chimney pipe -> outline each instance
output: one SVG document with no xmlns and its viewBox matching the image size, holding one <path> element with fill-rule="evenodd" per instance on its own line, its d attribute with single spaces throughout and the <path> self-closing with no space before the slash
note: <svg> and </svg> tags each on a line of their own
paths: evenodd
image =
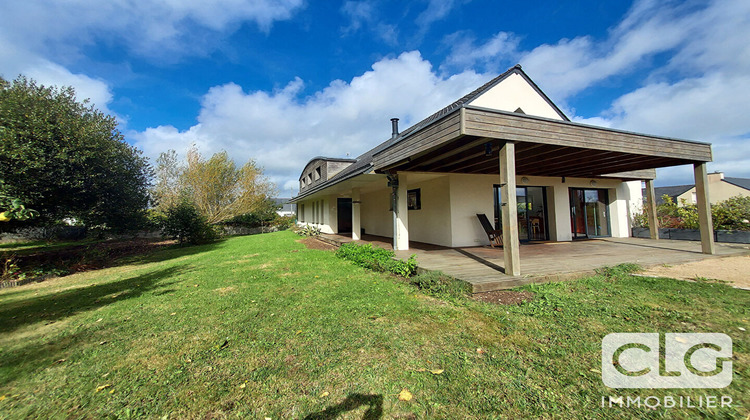
<svg viewBox="0 0 750 420">
<path fill-rule="evenodd" d="M 399 135 L 398 123 L 399 119 L 397 118 L 391 118 L 392 128 L 392 138 L 394 138 Z"/>
</svg>

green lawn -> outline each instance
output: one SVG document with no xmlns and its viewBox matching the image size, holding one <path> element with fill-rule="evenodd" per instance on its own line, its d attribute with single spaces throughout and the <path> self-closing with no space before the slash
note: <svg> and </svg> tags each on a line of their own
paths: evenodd
<svg viewBox="0 0 750 420">
<path fill-rule="evenodd" d="M 620 274 L 522 288 L 536 293 L 536 300 L 517 306 L 496 306 L 459 297 L 443 299 L 425 295 L 401 279 L 359 268 L 329 252 L 305 249 L 291 232 L 232 238 L 213 245 L 163 250 L 130 264 L 0 291 L 0 418 L 163 418 L 336 418 L 392 418 L 687 417 L 746 418 L 750 404 L 750 340 L 746 331 L 750 328 L 750 293 L 722 285 L 636 277 Z M 722 390 L 610 390 L 603 385 L 600 376 L 601 339 L 610 332 L 723 332 L 734 340 L 734 383 Z M 733 409 L 644 409 L 599 408 L 602 396 L 729 395 L 734 399 Z M 398 395 L 405 388 L 414 398 L 400 402 Z"/>
</svg>

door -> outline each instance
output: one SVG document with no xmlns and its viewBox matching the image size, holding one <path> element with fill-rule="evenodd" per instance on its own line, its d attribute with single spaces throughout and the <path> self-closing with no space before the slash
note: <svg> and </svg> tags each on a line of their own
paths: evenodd
<svg viewBox="0 0 750 420">
<path fill-rule="evenodd" d="M 608 190 L 604 189 L 586 189 L 570 188 L 571 222 L 572 233 L 574 238 L 606 237 L 611 235 L 610 231 Z"/>
<path fill-rule="evenodd" d="M 516 190 L 518 229 L 520 241 L 541 241 L 548 240 L 546 192 L 546 187 L 517 187 Z M 495 184 L 494 188 L 495 206 L 495 226 L 497 230 L 502 230 L 501 215 L 502 215 L 501 208 L 502 205 L 499 192 L 500 186 Z"/>
<path fill-rule="evenodd" d="M 337 214 L 338 232 L 339 234 L 348 233 L 352 232 L 352 198 L 337 198 Z"/>
</svg>

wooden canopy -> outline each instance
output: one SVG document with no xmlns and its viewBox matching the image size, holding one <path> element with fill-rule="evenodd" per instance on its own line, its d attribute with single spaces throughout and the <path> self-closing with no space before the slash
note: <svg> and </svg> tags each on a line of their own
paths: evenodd
<svg viewBox="0 0 750 420">
<path fill-rule="evenodd" d="M 515 142 L 516 174 L 550 176 L 587 177 L 605 176 L 615 173 L 650 170 L 655 168 L 712 161 L 711 144 L 634 133 L 487 109 L 466 106 L 456 110 L 442 119 L 403 139 L 373 157 L 375 171 L 405 171 L 494 174 L 498 171 L 498 151 L 506 141 Z M 649 178 L 649 172 L 627 174 L 624 178 Z"/>
</svg>

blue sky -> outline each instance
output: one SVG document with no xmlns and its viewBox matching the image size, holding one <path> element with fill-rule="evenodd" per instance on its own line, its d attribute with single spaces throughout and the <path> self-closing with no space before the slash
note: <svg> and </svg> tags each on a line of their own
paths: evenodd
<svg viewBox="0 0 750 420">
<path fill-rule="evenodd" d="M 573 1 L 502 2 L 477 0 L 366 1 L 244 0 L 107 0 L 12 0 L 0 16 L 0 75 L 9 80 L 22 73 L 43 83 L 75 86 L 80 98 L 90 98 L 99 108 L 118 117 L 127 140 L 152 158 L 170 148 L 182 153 L 194 142 L 205 155 L 224 149 L 239 163 L 254 157 L 285 196 L 296 186 L 300 168 L 314 155 L 356 156 L 390 136 L 390 117 L 399 117 L 403 128 L 425 117 L 517 63 L 575 121 L 714 143 L 714 162 L 708 167 L 730 176 L 750 178 L 750 98 L 750 2 L 743 0 L 691 1 Z M 692 183 L 691 167 L 659 169 L 657 185 Z"/>
</svg>

